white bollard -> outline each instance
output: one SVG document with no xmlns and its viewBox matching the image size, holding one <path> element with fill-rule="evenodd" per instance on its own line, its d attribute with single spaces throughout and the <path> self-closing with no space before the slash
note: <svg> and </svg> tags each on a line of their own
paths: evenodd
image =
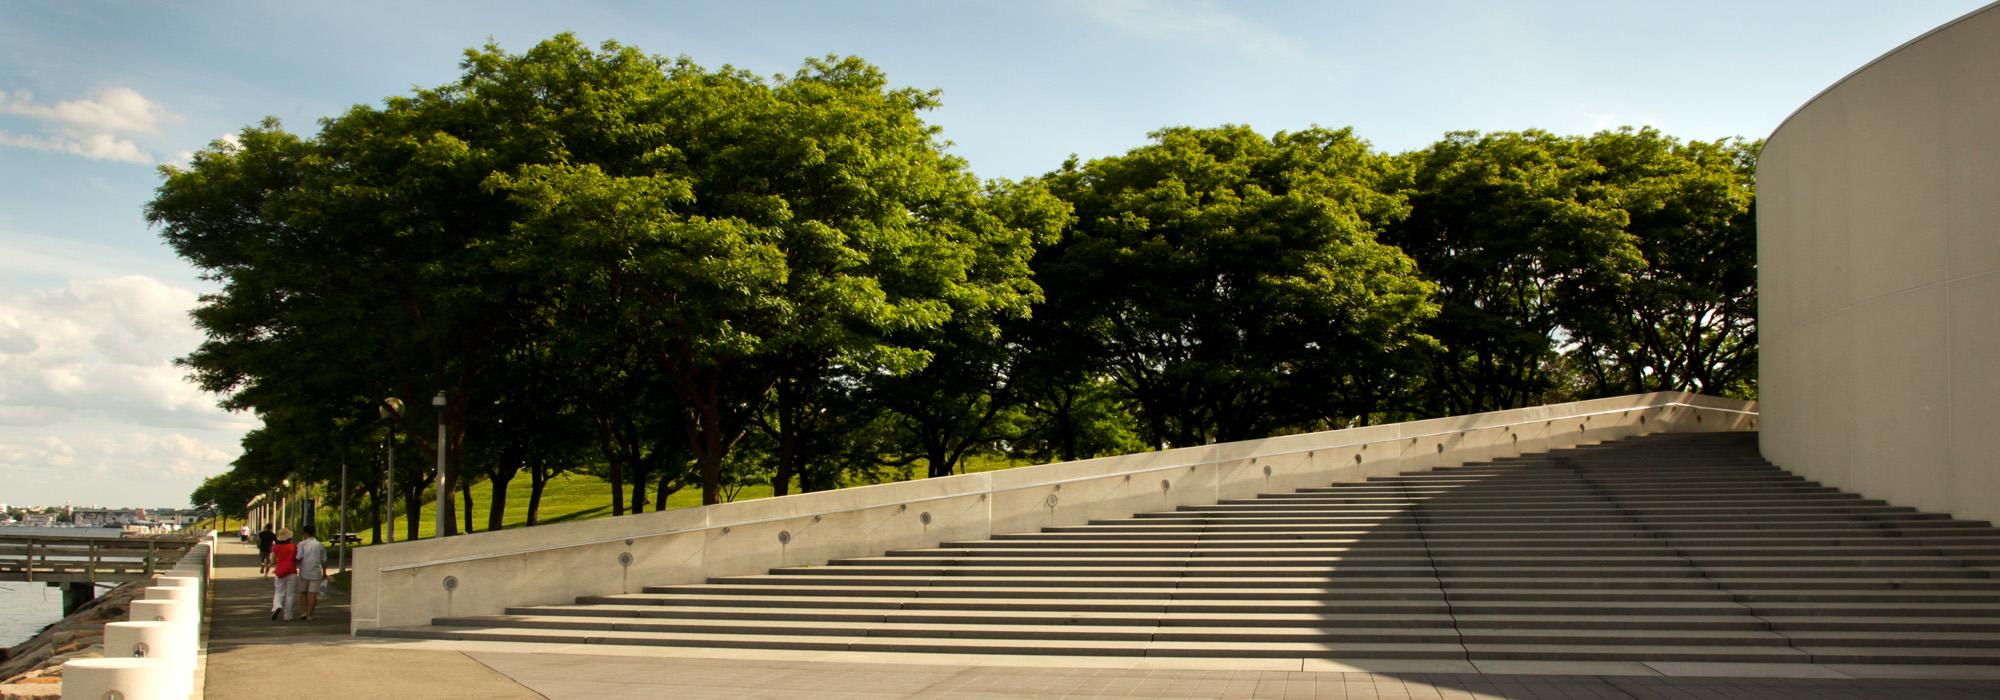
<svg viewBox="0 0 2000 700">
<path fill-rule="evenodd" d="M 173 600 L 189 602 L 198 613 L 200 600 L 198 589 L 188 587 L 156 585 L 143 590 L 143 600 Z"/>
<path fill-rule="evenodd" d="M 182 635 L 189 645 L 196 645 L 199 641 L 199 614 L 193 602 L 182 600 L 149 600 L 133 600 L 130 605 L 130 621 L 155 621 L 171 623 L 178 634 Z"/>
<path fill-rule="evenodd" d="M 161 658 L 77 658 L 64 664 L 62 676 L 62 697 L 71 700 L 172 700 L 178 687 L 173 681 L 174 667 Z"/>
<path fill-rule="evenodd" d="M 166 599 L 143 599 L 131 601 L 129 618 L 133 621 L 160 621 L 198 625 L 198 614 L 190 601 Z"/>
<path fill-rule="evenodd" d="M 163 587 L 191 588 L 197 591 L 195 598 L 199 601 L 202 584 L 202 579 L 196 576 L 188 575 L 167 575 L 159 577 L 153 585 Z"/>
<path fill-rule="evenodd" d="M 171 678 L 179 687 L 166 689 L 176 697 L 185 697 L 192 692 L 193 676 L 196 658 L 196 648 L 183 636 L 178 634 L 172 622 L 155 621 L 151 622 L 112 622 L 104 626 L 103 653 L 105 658 L 140 658 L 161 660 L 175 668 Z"/>
</svg>

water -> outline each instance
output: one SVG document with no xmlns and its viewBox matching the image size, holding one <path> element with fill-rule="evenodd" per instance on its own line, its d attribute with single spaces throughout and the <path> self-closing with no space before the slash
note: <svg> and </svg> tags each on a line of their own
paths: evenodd
<svg viewBox="0 0 2000 700">
<path fill-rule="evenodd" d="M 10 647 L 28 640 L 45 627 L 61 619 L 62 589 L 35 582 L 0 581 L 0 647 Z M 114 528 L 53 528 L 0 526 L 0 535 L 45 537 L 74 536 L 116 537 L 120 531 Z"/>
<path fill-rule="evenodd" d="M 47 626 L 61 619 L 62 589 L 48 586 L 42 583 L 0 582 L 0 647 L 10 647 L 25 642 Z"/>
</svg>

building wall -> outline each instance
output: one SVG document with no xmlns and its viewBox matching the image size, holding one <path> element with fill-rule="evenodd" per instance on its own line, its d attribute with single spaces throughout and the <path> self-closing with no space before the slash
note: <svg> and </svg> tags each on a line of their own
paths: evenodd
<svg viewBox="0 0 2000 700">
<path fill-rule="evenodd" d="M 1977 519 L 2000 520 L 2000 330 L 2000 8 L 1996 3 L 1918 38 L 1847 77 L 1801 108 L 1771 136 L 1760 158 L 1758 202 L 1762 447 L 1770 461 L 1822 482 L 1892 502 Z"/>
</svg>

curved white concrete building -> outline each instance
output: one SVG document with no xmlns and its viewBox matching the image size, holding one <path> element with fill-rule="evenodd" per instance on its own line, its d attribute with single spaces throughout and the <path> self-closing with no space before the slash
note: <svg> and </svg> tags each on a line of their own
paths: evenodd
<svg viewBox="0 0 2000 700">
<path fill-rule="evenodd" d="M 1809 478 L 1895 503 L 1970 518 L 2000 520 L 2000 360 L 2000 3 L 1983 8 L 1905 44 L 1840 81 L 1799 109 L 1770 137 L 1758 165 L 1762 448 L 1770 461 Z"/>
</svg>

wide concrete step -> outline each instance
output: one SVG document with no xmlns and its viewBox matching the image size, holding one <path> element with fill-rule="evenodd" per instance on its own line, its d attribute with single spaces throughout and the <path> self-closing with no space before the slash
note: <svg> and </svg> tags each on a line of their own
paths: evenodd
<svg viewBox="0 0 2000 700">
<path fill-rule="evenodd" d="M 1776 512 L 1730 515 L 1727 523 L 1716 523 L 1717 514 L 1688 514 L 1612 511 L 1580 514 L 1557 512 L 1506 515 L 1492 514 L 1432 513 L 1383 514 L 1375 513 L 1195 513 L 1148 516 L 1130 519 L 1092 519 L 1087 525 L 1122 525 L 1128 523 L 1145 526 L 1284 525 L 1350 525 L 1381 528 L 1451 526 L 1473 527 L 1493 525 L 1575 527 L 1594 524 L 1625 526 L 1637 524 L 1676 528 L 1731 529 L 1754 527 L 1771 527 L 1777 524 L 1839 522 L 1872 524 L 1946 521 L 1948 516 L 1890 511 L 1823 511 Z"/>
<path fill-rule="evenodd" d="M 885 595 L 881 596 L 743 595 L 679 593 L 671 594 L 645 593 L 579 597 L 578 604 L 654 604 L 684 606 L 799 608 L 898 609 L 909 610 L 1122 612 L 1131 613 L 1224 613 L 1228 614 L 1269 613 L 1304 614 L 1440 615 L 1450 612 L 1450 606 L 1434 601 L 1353 601 L 1326 599 L 1206 599 L 1187 597 L 1100 597 L 1101 591 L 1079 589 L 1075 598 L 1046 596 L 1025 598 Z"/>
<path fill-rule="evenodd" d="M 1674 646 L 1640 643 L 1623 645 L 1467 643 L 1465 647 L 1468 659 L 1479 660 L 1600 661 L 1645 661 L 1743 663 L 1810 663 L 1814 660 L 1809 653 L 1787 646 Z"/>
<path fill-rule="evenodd" d="M 760 620 L 798 620 L 872 622 L 1075 625 L 1139 625 L 1227 627 L 1244 626 L 1307 627 L 1414 627 L 1453 628 L 1453 617 L 1444 614 L 1288 613 L 1232 612 L 1228 614 L 1189 612 L 1040 611 L 1017 608 L 1004 610 L 846 609 L 602 604 L 579 605 L 524 606 L 507 609 L 507 615 L 553 615 Z M 1744 616 L 1740 619 L 1763 629 L 1763 623 Z"/>
<path fill-rule="evenodd" d="M 1194 515 L 1282 514 L 1291 515 L 1311 514 L 1342 515 L 1450 514 L 1471 516 L 1490 515 L 1520 515 L 1524 506 L 1555 514 L 1585 514 L 1611 512 L 1640 512 L 1664 515 L 1740 515 L 1778 512 L 1793 513 L 1829 512 L 1882 512 L 1915 513 L 1915 509 L 1893 507 L 1860 501 L 1797 502 L 1784 499 L 1770 499 L 1742 502 L 1732 502 L 1707 499 L 1681 501 L 1659 504 L 1638 501 L 1536 502 L 1513 500 L 1471 505 L 1438 503 L 1389 505 L 1297 503 L 1223 504 L 1208 506 L 1184 506 L 1174 511 L 1136 514 L 1136 518 L 1161 517 L 1186 517 Z"/>
<path fill-rule="evenodd" d="M 949 576 L 954 575 L 1027 575 L 1040 571 L 1063 575 L 1076 571 L 1100 572 L 1104 575 L 1151 575 L 1162 570 L 1189 577 L 1224 575 L 1233 570 L 1246 575 L 1292 571 L 1346 571 L 1361 568 L 1460 570 L 1470 568 L 1521 569 L 1645 569 L 1686 567 L 1728 571 L 1769 568 L 1821 571 L 1878 570 L 1910 570 L 1904 578 L 1937 576 L 1914 572 L 1965 569 L 1965 578 L 1985 578 L 1994 564 L 1987 558 L 1903 557 L 1715 557 L 1681 556 L 1669 553 L 1655 556 L 1467 556 L 1463 555 L 1415 556 L 1295 557 L 1245 558 L 1226 557 L 1106 558 L 934 558 L 900 557 L 842 561 L 823 567 L 788 567 L 771 570 L 777 575 L 851 575 L 876 574 Z"/>
<path fill-rule="evenodd" d="M 490 616 L 438 618 L 432 625 L 586 631 L 606 630 L 669 633 L 1045 640 L 1237 642 L 1247 644 L 1282 643 L 1354 643 L 1430 644 L 1449 643 L 1529 645 L 1650 645 L 1904 647 L 1954 649 L 2000 648 L 2000 634 L 1981 632 L 1848 631 L 1729 629 L 1532 628 L 1393 624 L 1385 620 L 1373 625 L 1231 625 L 1212 617 L 1203 625 L 1100 621 L 1096 624 L 1052 623 L 1043 620 L 951 619 L 937 622 L 882 619 L 815 620 L 699 619 L 688 617 L 641 617 L 612 614 L 508 614 Z"/>
<path fill-rule="evenodd" d="M 1220 504 L 1227 507 L 1333 505 L 1377 505 L 1385 507 L 1418 507 L 1428 509 L 1469 508 L 1502 508 L 1512 505 L 1595 505 L 1627 503 L 1686 504 L 1881 503 L 1874 499 L 1858 499 L 1845 494 L 1822 493 L 1816 488 L 1758 489 L 1683 491 L 1652 493 L 1616 493 L 1594 492 L 1551 493 L 1540 491 L 1493 495 L 1453 494 L 1440 490 L 1381 489 L 1319 494 L 1266 494 L 1253 499 L 1233 499 Z"/>
<path fill-rule="evenodd" d="M 1929 547 L 1888 543 L 1874 545 L 1781 547 L 1775 546 L 1717 547 L 1675 547 L 1662 540 L 1646 540 L 1625 548 L 1595 545 L 1567 546 L 1560 542 L 1531 547 L 1448 547 L 1392 544 L 1337 546 L 1203 546 L 1197 540 L 1178 544 L 1145 543 L 1141 546 L 1079 546 L 1073 543 L 1048 542 L 1033 546 L 957 546 L 925 549 L 891 550 L 885 558 L 924 558 L 943 557 L 963 559 L 1004 558 L 1070 558 L 1085 557 L 1105 559 L 1161 557 L 1190 557 L 1285 558 L 1298 557 L 1339 558 L 1381 556 L 1447 556 L 1596 557 L 1642 556 L 1671 554 L 1689 558 L 1738 556 L 1749 557 L 1923 556 L 1953 558 L 2000 557 L 2000 546 Z"/>
<path fill-rule="evenodd" d="M 902 572 L 850 575 L 832 572 L 713 578 L 708 585 L 808 586 L 876 585 L 1037 588 L 1121 588 L 1186 589 L 1217 588 L 1314 589 L 1324 591 L 1365 591 L 1414 590 L 1455 592 L 1475 590 L 1529 589 L 1553 596 L 1583 591 L 1628 590 L 1659 591 L 1727 591 L 1744 596 L 1771 594 L 1802 595 L 1824 591 L 1830 596 L 1888 591 L 1909 596 L 1928 591 L 1951 591 L 1954 599 L 2000 592 L 2000 578 L 1747 578 L 1719 579 L 1689 576 L 1661 577 L 1492 577 L 1475 570 L 1469 574 L 1434 577 L 1352 577 L 1253 575 L 1224 574 L 1215 576 L 1164 577 L 1100 576 L 1088 570 L 1051 571 L 1043 575 L 992 576 L 910 574 Z M 660 591 L 683 589 L 685 585 L 650 588 Z"/>
<path fill-rule="evenodd" d="M 1314 643 L 1339 642 L 1440 644 L 1458 642 L 1459 632 L 1450 627 L 1383 624 L 1369 627 L 1185 626 L 1095 624 L 1091 625 L 953 621 L 939 623 L 894 621 L 712 620 L 594 616 L 495 615 L 491 616 L 438 618 L 433 625 L 444 626 L 577 630 L 608 630 L 718 634 L 802 635 L 987 639 L 1025 639 L 1058 642 L 1080 640 L 1115 641 L 1214 641 L 1248 643 Z M 1715 633 L 1720 637 L 1741 633 Z"/>
<path fill-rule="evenodd" d="M 1576 644 L 1542 643 L 1509 644 L 1476 642 L 1420 644 L 1352 642 L 1071 640 L 782 634 L 728 634 L 610 630 L 537 629 L 497 626 L 440 625 L 417 628 L 391 628 L 370 631 L 373 636 L 549 643 L 610 644 L 912 653 L 1014 654 L 1171 657 L 1485 659 L 1652 661 L 1983 664 L 2000 660 L 2000 650 L 1981 648 L 1830 646 L 1798 647 L 1769 645 L 1661 644 L 1659 640 L 1630 644 L 1592 644 L 1597 638 L 1581 637 Z"/>
<path fill-rule="evenodd" d="M 1463 648 L 1458 644 L 1418 644 L 1313 642 L 1269 642 L 1250 644 L 1234 641 L 1191 641 L 1169 642 L 1103 640 L 969 639 L 946 637 L 875 637 L 792 635 L 712 634 L 607 630 L 550 630 L 484 626 L 432 626 L 412 628 L 388 628 L 369 631 L 372 636 L 516 642 L 774 649 L 863 652 L 1166 657 L 1464 659 Z"/>
<path fill-rule="evenodd" d="M 1935 632 L 2000 634 L 2000 618 L 1971 618 L 1784 616 L 1757 617 L 1746 614 L 1700 616 L 1594 615 L 1296 614 L 1241 612 L 1226 614 L 1088 611 L 1038 611 L 1015 608 L 1001 611 L 954 610 L 848 609 L 601 604 L 583 605 L 524 606 L 507 609 L 509 615 L 653 618 L 692 618 L 704 620 L 726 620 L 878 622 L 1067 625 L 1254 626 L 1299 627 L 1453 627 L 1457 625 L 1483 629 L 1742 630 L 1816 631 L 1839 633 L 1869 631 L 1921 633 Z"/>
</svg>

